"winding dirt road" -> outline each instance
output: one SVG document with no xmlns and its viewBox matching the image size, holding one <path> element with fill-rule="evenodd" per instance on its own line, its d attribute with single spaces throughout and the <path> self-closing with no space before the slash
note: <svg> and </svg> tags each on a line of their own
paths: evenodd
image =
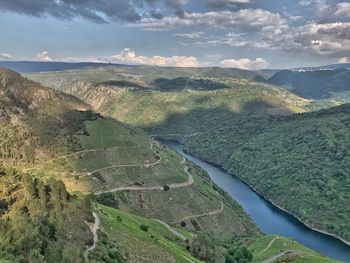
<svg viewBox="0 0 350 263">
<path fill-rule="evenodd" d="M 155 191 L 155 190 L 159 191 L 163 191 L 165 187 L 161 186 L 141 187 L 134 186 L 130 186 L 128 187 L 121 187 L 105 190 L 101 190 L 97 191 L 93 194 L 98 195 L 99 195 L 107 193 L 111 193 L 123 191 Z M 186 160 L 184 157 L 181 163 L 185 165 L 184 170 L 188 176 L 188 180 L 186 182 L 182 183 L 177 183 L 171 184 L 169 185 L 170 189 L 174 189 L 178 188 L 185 187 L 192 185 L 194 181 L 193 175 L 189 173 L 189 168 L 186 164 Z"/>
<path fill-rule="evenodd" d="M 89 253 L 95 249 L 97 245 L 98 239 L 97 231 L 98 231 L 100 223 L 100 219 L 96 213 L 94 212 L 92 213 L 95 220 L 93 226 L 90 226 L 91 231 L 93 234 L 93 245 L 86 250 L 84 254 L 85 263 L 86 262 L 88 262 L 88 257 Z"/>
<path fill-rule="evenodd" d="M 224 204 L 222 200 L 221 203 L 221 207 L 218 209 L 214 210 L 210 212 L 205 213 L 197 215 L 188 216 L 174 222 L 173 223 L 173 224 L 177 224 L 181 222 L 182 221 L 190 219 L 198 218 L 207 216 L 211 216 L 216 215 L 222 213 L 224 209 Z"/>
<path fill-rule="evenodd" d="M 166 223 L 158 219 L 153 219 L 164 226 L 171 232 L 176 236 L 182 240 L 185 241 L 187 238 L 183 235 L 177 231 L 169 225 Z"/>
<path fill-rule="evenodd" d="M 269 243 L 263 250 L 258 253 L 261 254 L 267 251 L 273 244 L 276 240 L 280 238 L 281 237 L 276 237 L 272 239 Z"/>
<path fill-rule="evenodd" d="M 282 252 L 265 260 L 260 263 L 270 263 L 277 262 L 275 261 L 282 257 L 292 253 L 297 251 L 293 251 L 292 250 L 288 251 Z"/>
</svg>

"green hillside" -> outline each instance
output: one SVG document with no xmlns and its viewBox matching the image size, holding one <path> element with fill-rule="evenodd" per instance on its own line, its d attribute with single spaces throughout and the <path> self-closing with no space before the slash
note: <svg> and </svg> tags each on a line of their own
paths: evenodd
<svg viewBox="0 0 350 263">
<path fill-rule="evenodd" d="M 89 110 L 89 106 L 73 97 L 47 88 L 9 71 L 2 71 L 1 92 L 6 95 L 1 102 L 2 107 L 0 156 L 2 163 L 0 183 L 1 187 L 0 242 L 1 260 L 25 262 L 150 262 L 226 262 L 233 259 L 247 260 L 254 259 L 254 252 L 248 249 L 262 235 L 239 205 L 213 183 L 204 172 L 192 163 L 185 160 L 138 129 L 110 118 L 106 118 Z M 268 113 L 264 104 L 254 103 L 252 115 Z M 222 103 L 229 103 L 222 94 Z M 209 89 L 202 92 L 215 92 Z"/>
<path fill-rule="evenodd" d="M 55 262 L 65 262 L 66 257 L 76 258 L 75 263 L 83 260 L 84 251 L 89 251 L 88 258 L 95 248 L 90 253 L 92 235 L 84 221 L 93 222 L 89 203 L 90 199 L 106 205 L 149 218 L 156 218 L 169 228 L 184 228 L 180 231 L 190 240 L 191 236 L 185 231 L 190 231 L 194 234 L 204 231 L 217 239 L 218 244 L 223 243 L 232 238 L 245 239 L 253 239 L 261 234 L 239 205 L 214 185 L 206 174 L 192 164 L 185 161 L 174 152 L 154 141 L 143 132 L 111 119 L 107 119 L 88 110 L 90 107 L 75 98 L 52 90 L 31 81 L 26 80 L 14 72 L 3 70 L 0 90 L 6 95 L 1 102 L 3 115 L 0 131 L 1 143 L 0 147 L 1 159 L 6 170 L 20 170 L 19 174 L 28 174 L 32 195 L 39 196 L 38 202 L 34 199 L 20 198 L 19 184 L 21 176 L 14 172 L 10 180 L 4 179 L 4 188 L 14 192 L 15 198 L 4 192 L 4 213 L 2 219 L 6 221 L 6 216 L 15 221 L 20 218 L 15 214 L 11 216 L 12 211 L 19 211 L 26 219 L 29 215 L 32 221 L 23 222 L 23 227 L 27 227 L 28 235 L 40 243 L 48 236 L 45 246 L 33 243 L 33 247 L 39 246 L 37 251 L 27 248 L 21 248 L 27 239 L 20 240 L 15 252 L 11 253 L 13 239 L 5 238 L 12 233 L 20 232 L 21 228 L 4 228 L 4 252 L 1 259 L 25 257 L 34 252 L 37 258 L 55 258 Z M 170 249 L 165 249 L 164 253 L 172 253 L 177 262 L 183 262 L 181 254 L 191 258 L 181 244 L 174 243 L 164 243 Z M 116 248 L 112 256 L 107 252 L 101 256 L 128 262 L 128 253 L 124 254 Z M 55 196 L 47 198 L 47 211 L 38 208 L 42 191 Z M 113 240 L 122 238 L 114 233 L 107 233 L 106 244 L 114 246 Z M 44 220 L 43 228 L 38 224 L 38 230 L 29 226 L 39 220 Z M 84 236 L 75 245 L 69 238 L 76 239 L 75 234 Z M 70 235 L 77 223 L 82 230 Z M 155 249 L 148 252 L 156 254 L 159 249 L 156 245 L 151 245 Z M 56 245 L 55 241 L 62 243 L 62 248 L 57 244 L 57 251 L 50 247 Z M 87 200 L 85 206 L 79 205 L 80 200 Z M 137 251 L 135 257 L 142 256 L 143 251 Z M 37 237 L 34 231 L 45 231 Z M 47 233 L 51 228 L 55 233 Z M 67 200 L 72 203 L 61 203 Z M 45 219 L 49 222 L 46 227 Z M 63 216 L 62 221 L 58 215 Z"/>
<path fill-rule="evenodd" d="M 184 68 L 168 67 L 146 66 L 109 65 L 104 67 L 101 63 L 99 66 L 94 66 L 78 69 L 74 69 L 63 71 L 51 71 L 31 73 L 25 73 L 29 78 L 40 82 L 47 86 L 62 90 L 71 85 L 77 81 L 83 81 L 90 82 L 94 84 L 108 84 L 121 87 L 158 88 L 164 87 L 164 84 L 173 83 L 175 82 L 180 83 L 185 82 L 189 79 L 195 77 L 202 78 L 223 78 L 227 79 L 238 78 L 242 79 L 253 80 L 261 78 L 260 74 L 253 71 L 231 68 L 207 67 L 209 68 Z"/>
<path fill-rule="evenodd" d="M 349 104 L 313 113 L 300 114 L 286 117 L 259 119 L 253 123 L 241 121 L 236 128 L 230 128 L 237 125 L 233 120 L 223 123 L 222 127 L 198 135 L 187 140 L 187 147 L 190 152 L 206 160 L 214 161 L 224 166 L 226 170 L 238 175 L 264 196 L 278 205 L 283 207 L 310 225 L 337 235 L 349 240 L 350 226 L 347 220 L 349 213 L 347 202 L 349 195 L 348 183 L 350 170 L 348 157 L 350 141 L 349 132 Z M 236 134 L 233 139 L 231 134 Z"/>
<path fill-rule="evenodd" d="M 330 98 L 345 99 L 349 100 L 350 90 L 349 86 L 350 80 L 350 70 L 343 68 L 345 69 L 319 70 L 303 70 L 299 71 L 283 70 L 278 72 L 271 77 L 267 82 L 284 87 L 302 97 L 312 99 L 323 99 Z"/>
<path fill-rule="evenodd" d="M 256 263 L 267 262 L 284 262 L 307 263 L 321 263 L 334 262 L 325 257 L 322 256 L 309 249 L 306 248 L 295 242 L 285 238 L 279 236 L 271 235 L 259 238 L 250 245 L 249 248 L 253 253 L 253 258 L 252 262 Z"/>
<path fill-rule="evenodd" d="M 0 258 L 1 262 L 83 262 L 82 257 L 86 245 L 90 244 L 90 232 L 86 223 L 91 220 L 90 205 L 89 200 L 72 195 L 67 192 L 63 183 L 53 178 L 43 180 L 39 175 L 28 174 L 22 173 L 11 168 L 5 168 L 0 162 L 0 231 L 1 235 L 0 242 Z"/>
<path fill-rule="evenodd" d="M 128 262 L 165 262 L 202 262 L 192 256 L 186 248 L 189 246 L 189 241 L 192 237 L 192 234 L 181 229 L 175 229 L 171 231 L 161 223 L 155 220 L 148 219 L 130 214 L 116 209 L 101 205 L 97 205 L 96 210 L 101 220 L 101 225 L 98 235 L 100 240 L 97 245 L 97 249 L 89 255 L 89 262 L 97 262 L 106 261 L 106 257 L 111 261 L 119 257 L 112 255 L 113 250 L 117 250 L 120 258 L 119 261 L 123 263 L 123 258 L 127 257 Z"/>
</svg>

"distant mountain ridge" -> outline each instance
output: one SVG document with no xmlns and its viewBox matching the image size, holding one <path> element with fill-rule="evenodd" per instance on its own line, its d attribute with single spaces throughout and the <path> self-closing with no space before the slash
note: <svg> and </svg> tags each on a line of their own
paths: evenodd
<svg viewBox="0 0 350 263">
<path fill-rule="evenodd" d="M 59 71 L 66 70 L 79 69 L 89 67 L 96 67 L 108 65 L 107 63 L 84 62 L 50 62 L 30 61 L 0 61 L 0 67 L 7 68 L 20 73 L 33 72 Z"/>
<path fill-rule="evenodd" d="M 329 98 L 333 96 L 337 97 L 337 93 L 345 93 L 350 92 L 350 70 L 346 69 L 336 69 L 328 70 L 325 69 L 321 70 L 313 70 L 309 71 L 299 70 L 300 71 L 292 70 L 283 70 L 278 72 L 271 77 L 268 82 L 275 85 L 281 86 L 289 90 L 302 97 L 312 99 L 322 99 Z"/>
</svg>

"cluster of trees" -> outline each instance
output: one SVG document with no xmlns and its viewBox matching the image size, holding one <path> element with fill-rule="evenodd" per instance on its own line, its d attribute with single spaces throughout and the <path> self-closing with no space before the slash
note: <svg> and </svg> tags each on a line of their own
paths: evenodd
<svg viewBox="0 0 350 263">
<path fill-rule="evenodd" d="M 215 239 L 213 235 L 205 232 L 200 232 L 191 240 L 189 248 L 192 255 L 197 258 L 209 263 L 245 263 L 250 263 L 253 259 L 253 255 L 251 251 L 247 249 L 244 245 L 234 244 L 227 244 L 222 246 L 221 242 Z"/>
<path fill-rule="evenodd" d="M 0 128 L 0 158 L 17 162 L 34 163 L 39 157 L 37 156 L 38 152 L 46 154 L 49 159 L 56 155 L 74 151 L 80 150 L 81 146 L 76 135 L 80 132 L 83 134 L 87 134 L 84 123 L 87 120 L 94 120 L 100 116 L 90 111 L 81 112 L 74 110 L 69 110 L 62 113 L 58 118 L 46 113 L 30 111 L 22 120 L 15 124 L 7 123 Z"/>
<path fill-rule="evenodd" d="M 39 177 L 27 174 L 20 173 L 14 169 L 5 169 L 0 163 L 0 186 L 2 190 L 0 194 L 0 259 L 15 262 L 82 262 L 83 260 L 82 254 L 86 245 L 89 241 L 91 234 L 87 226 L 84 221 L 90 220 L 90 203 L 88 199 L 79 200 L 74 197 L 69 195 L 62 181 L 51 179 L 44 181 Z"/>
</svg>

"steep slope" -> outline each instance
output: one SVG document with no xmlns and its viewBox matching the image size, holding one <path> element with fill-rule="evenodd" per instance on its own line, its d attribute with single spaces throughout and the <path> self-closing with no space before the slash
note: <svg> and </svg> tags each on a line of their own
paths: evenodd
<svg viewBox="0 0 350 263">
<path fill-rule="evenodd" d="M 211 235 L 221 240 L 236 236 L 246 246 L 246 238 L 257 237 L 257 232 L 240 208 L 215 186 L 205 174 L 192 164 L 183 161 L 173 152 L 153 141 L 143 133 L 109 119 L 100 119 L 96 121 L 86 122 L 85 133 L 78 136 L 83 149 L 75 153 L 45 164 L 38 170 L 49 170 L 50 166 L 59 164 L 62 168 L 61 172 L 72 170 L 73 174 L 67 175 L 66 182 L 70 189 L 96 193 L 96 202 L 148 217 L 160 219 L 172 227 L 183 227 L 192 232 L 199 233 L 205 230 L 216 234 Z M 147 88 L 137 84 L 123 86 L 121 82 L 95 85 L 81 82 L 72 87 L 64 85 L 64 90 L 69 90 L 92 104 L 102 112 L 119 117 L 131 123 L 161 132 L 166 136 L 184 138 L 188 140 L 219 128 L 222 120 L 230 124 L 233 116 L 236 124 L 253 122 L 259 119 L 266 120 L 277 114 L 289 114 L 295 111 L 303 111 L 302 106 L 308 102 L 278 88 L 243 80 L 230 80 L 196 77 L 189 80 L 184 87 L 181 79 L 162 81 L 163 87 Z M 58 84 L 63 73 L 49 73 L 56 75 Z M 91 78 L 104 78 L 96 73 Z M 237 244 L 234 242 L 232 249 L 236 251 Z M 175 128 L 176 134 L 167 134 Z M 228 154 L 230 144 L 225 143 Z M 92 76 L 84 75 L 84 81 Z M 171 117 L 177 114 L 175 123 Z M 97 94 L 99 103 L 94 103 Z M 113 228 L 113 222 L 108 222 L 109 226 Z M 201 242 L 194 240 L 193 245 Z M 200 236 L 202 241 L 208 238 Z M 229 248 L 233 244 L 225 244 Z M 79 79 L 82 75 L 73 77 Z"/>
<path fill-rule="evenodd" d="M 250 134 L 240 131 L 240 126 L 246 124 L 250 126 L 250 131 L 255 130 L 255 123 L 268 119 L 272 116 L 290 114 L 294 112 L 303 112 L 305 107 L 309 105 L 309 101 L 296 96 L 289 92 L 275 86 L 253 82 L 242 79 L 231 79 L 193 77 L 186 81 L 180 78 L 173 79 L 158 81 L 159 86 L 154 88 L 150 87 L 139 88 L 130 85 L 126 87 L 115 85 L 99 84 L 95 85 L 90 82 L 78 81 L 71 85 L 62 84 L 65 91 L 77 96 L 94 107 L 97 111 L 133 125 L 141 127 L 154 135 L 181 140 L 191 137 L 199 136 L 209 130 L 213 133 L 215 131 L 215 144 L 207 143 L 206 147 L 211 154 L 212 160 L 218 162 L 224 156 L 220 153 L 225 153 L 225 159 L 229 158 L 233 141 L 237 141 L 238 137 Z M 95 78 L 104 78 L 105 74 L 95 70 L 89 75 L 84 71 L 68 72 L 69 78 L 76 80 L 80 78 L 91 81 Z M 65 72 L 61 73 L 47 73 L 39 75 L 49 83 L 59 83 L 64 80 Z M 231 136 L 234 132 L 235 136 Z"/>
<path fill-rule="evenodd" d="M 233 151 L 231 158 L 225 165 L 226 169 L 236 173 L 266 197 L 289 211 L 313 227 L 324 230 L 350 241 L 350 225 L 347 219 L 350 215 L 348 203 L 349 198 L 350 172 L 349 160 L 350 130 L 350 104 L 342 106 L 328 110 L 291 117 L 273 122 L 270 129 L 252 138 Z"/>
<path fill-rule="evenodd" d="M 166 119 L 176 114 L 184 114 L 196 110 L 209 110 L 221 108 L 238 114 L 250 112 L 261 112 L 269 115 L 280 114 L 288 114 L 292 112 L 302 112 L 304 107 L 310 102 L 275 86 L 255 82 L 236 77 L 234 69 L 221 69 L 217 68 L 209 69 L 167 69 L 150 67 L 138 68 L 138 72 L 123 71 L 121 67 L 116 68 L 112 66 L 104 68 L 64 72 L 56 72 L 33 74 L 27 76 L 55 88 L 77 96 L 92 105 L 98 111 L 128 123 L 145 127 L 152 126 L 166 122 Z M 195 131 L 189 131 L 185 128 L 185 133 L 192 133 Z"/>
<path fill-rule="evenodd" d="M 84 257 L 90 257 L 95 249 L 99 249 L 98 244 L 91 245 L 92 235 L 84 221 L 92 221 L 89 200 L 149 218 L 156 218 L 165 228 L 181 227 L 196 234 L 205 231 L 216 237 L 218 247 L 222 247 L 226 239 L 234 238 L 251 240 L 261 234 L 244 212 L 240 206 L 213 185 L 207 175 L 192 164 L 185 161 L 174 152 L 154 141 L 143 132 L 111 119 L 107 119 L 88 110 L 88 106 L 72 96 L 55 91 L 23 78 L 14 72 L 2 70 L 0 76 L 4 116 L 0 130 L 0 157 L 6 170 L 12 171 L 15 167 L 20 173 L 13 173 L 14 180 L 4 179 L 4 189 L 9 188 L 15 197 L 8 196 L 4 192 L 4 213 L 0 220 L 9 220 L 15 226 L 16 214 L 11 216 L 12 211 L 22 213 L 24 218 L 22 224 L 24 228 L 28 226 L 28 236 L 32 235 L 36 242 L 47 240 L 48 244 L 47 249 L 35 244 L 38 249 L 34 251 L 29 248 L 23 248 L 26 238 L 13 256 L 14 260 L 21 257 L 28 258 L 29 254 L 34 253 L 35 258 L 55 258 L 50 262 L 62 262 L 73 253 L 76 262 L 83 261 L 84 250 L 89 251 Z M 173 246 L 172 253 L 175 262 L 185 262 L 182 255 L 192 258 L 185 250 L 186 244 L 181 239 L 165 244 Z M 116 250 L 112 255 L 115 261 L 121 262 L 142 256 L 142 251 L 120 251 L 115 246 Z M 113 247 L 114 240 L 122 238 L 123 233 L 107 232 L 102 245 Z M 18 178 L 28 173 L 30 194 L 20 191 Z M 6 239 L 3 245 L 4 251 L 0 259 L 11 258 L 12 239 Z M 13 226 L 14 230 L 8 227 L 2 229 L 4 236 L 9 237 L 13 231 L 20 232 L 22 228 Z M 50 222 L 37 230 L 30 227 L 41 219 Z M 156 241 L 150 248 L 150 253 L 165 250 Z M 98 251 L 101 258 L 110 257 L 109 249 Z M 36 206 L 42 199 L 47 202 L 41 208 Z M 81 225 L 74 234 L 69 235 L 77 224 Z M 45 231 L 42 235 L 34 235 L 32 231 Z M 46 191 L 54 197 L 41 197 Z M 52 180 L 61 180 L 65 183 L 51 183 Z M 112 218 L 113 224 L 121 224 L 118 220 Z M 55 251 L 55 240 L 60 243 Z M 32 221 L 26 222 L 27 213 Z M 57 232 L 50 235 L 50 228 Z M 97 231 L 91 228 L 95 237 Z M 45 213 L 37 219 L 37 214 Z M 180 250 L 176 254 L 176 250 L 178 245 Z M 16 195 L 25 196 L 17 199 Z M 106 220 L 102 217 L 102 225 Z M 192 239 L 187 233 L 186 238 Z M 80 200 L 85 200 L 80 206 Z M 79 240 L 78 235 L 84 235 Z M 91 196 L 86 199 L 87 193 Z"/>
<path fill-rule="evenodd" d="M 187 147 L 190 152 L 206 160 L 212 161 L 224 166 L 226 170 L 236 174 L 265 197 L 298 217 L 310 226 L 335 234 L 347 240 L 350 238 L 350 226 L 347 220 L 350 211 L 348 206 L 349 194 L 349 148 L 350 142 L 349 103 L 338 107 L 311 113 L 300 114 L 291 116 L 263 119 L 257 119 L 252 123 L 242 122 L 238 124 L 231 119 L 224 121 L 219 129 L 214 129 L 187 139 Z"/>
<path fill-rule="evenodd" d="M 332 97 L 336 98 L 345 99 L 349 97 L 350 91 L 350 69 L 335 69 L 333 70 L 298 70 L 300 71 L 283 70 L 278 72 L 269 79 L 269 83 L 270 83 L 284 87 L 298 95 L 305 98 L 314 99 L 323 99 Z"/>
</svg>

